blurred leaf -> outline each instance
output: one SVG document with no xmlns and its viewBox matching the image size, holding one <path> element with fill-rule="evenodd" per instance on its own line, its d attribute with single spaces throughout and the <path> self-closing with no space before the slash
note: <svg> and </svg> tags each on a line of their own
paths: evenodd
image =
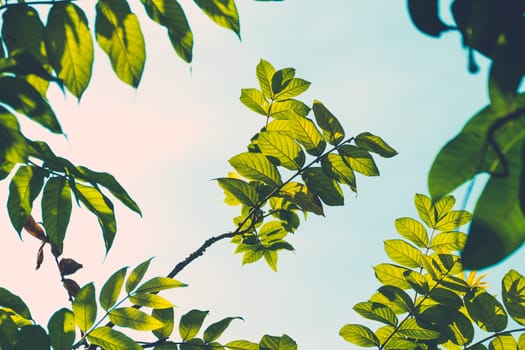
<svg viewBox="0 0 525 350">
<path fill-rule="evenodd" d="M 338 150 L 339 154 L 344 157 L 345 160 L 352 169 L 366 176 L 379 176 L 379 171 L 371 155 L 365 150 L 352 145 L 342 145 Z"/>
<path fill-rule="evenodd" d="M 173 307 L 172 303 L 166 299 L 160 296 L 155 294 L 145 293 L 138 293 L 129 297 L 129 300 L 136 305 L 154 308 L 155 309 L 164 309 Z"/>
<path fill-rule="evenodd" d="M 311 120 L 307 118 L 294 115 L 290 115 L 288 120 L 289 122 L 289 126 L 298 142 L 305 147 L 306 151 L 310 154 L 316 156 L 321 156 L 326 146 L 326 142 L 321 134 L 315 125 Z"/>
<path fill-rule="evenodd" d="M 150 263 L 153 258 L 149 258 L 143 262 L 133 269 L 126 280 L 125 289 L 128 294 L 132 292 L 138 285 L 141 281 L 148 268 Z"/>
<path fill-rule="evenodd" d="M 214 341 L 219 338 L 222 334 L 228 327 L 232 321 L 236 319 L 240 319 L 243 320 L 242 317 L 228 317 L 219 321 L 208 326 L 204 332 L 203 337 L 204 341 L 206 342 L 210 342 Z"/>
<path fill-rule="evenodd" d="M 147 281 L 137 288 L 134 294 L 145 293 L 149 293 L 158 292 L 162 290 L 172 289 L 173 288 L 186 287 L 187 285 L 179 281 L 172 278 L 166 277 L 154 277 Z"/>
<path fill-rule="evenodd" d="M 316 167 L 312 167 L 305 169 L 302 173 L 302 177 L 309 191 L 320 197 L 325 204 L 332 206 L 344 205 L 344 197 L 341 188 L 337 182 L 326 175 L 322 168 Z"/>
<path fill-rule="evenodd" d="M 428 244 L 428 234 L 424 226 L 419 222 L 411 218 L 407 217 L 395 219 L 395 225 L 396 229 L 400 235 L 412 242 L 417 246 L 421 248 L 426 248 Z"/>
<path fill-rule="evenodd" d="M 266 98 L 273 99 L 273 93 L 271 84 L 273 76 L 275 73 L 275 68 L 267 61 L 261 58 L 260 61 L 256 67 L 256 75 L 259 82 L 260 87 L 263 93 Z"/>
<path fill-rule="evenodd" d="M 163 327 L 156 329 L 152 331 L 155 336 L 159 339 L 166 339 L 172 334 L 174 326 L 174 310 L 172 306 L 171 308 L 155 309 L 152 312 L 152 316 L 156 318 L 163 323 Z"/>
<path fill-rule="evenodd" d="M 464 300 L 465 306 L 470 316 L 483 331 L 490 332 L 500 332 L 506 328 L 508 320 L 507 315 L 502 305 L 491 295 L 481 288 L 475 288 L 475 289 L 466 294 Z"/>
<path fill-rule="evenodd" d="M 146 55 L 145 50 L 145 43 L 138 19 L 131 11 L 126 0 L 98 0 L 96 7 L 95 30 L 97 42 L 102 49 L 109 57 L 113 70 L 120 80 L 129 85 L 136 88 L 140 82 L 144 67 Z"/>
<path fill-rule="evenodd" d="M 339 144 L 340 142 L 344 140 L 345 135 L 343 127 L 334 115 L 319 101 L 315 99 L 313 106 L 314 115 L 318 125 L 323 130 L 323 134 L 325 138 L 330 144 L 335 145 Z"/>
<path fill-rule="evenodd" d="M 127 267 L 123 267 L 111 275 L 109 279 L 105 282 L 101 290 L 99 297 L 99 302 L 101 307 L 106 311 L 107 311 L 116 304 L 122 288 L 127 271 Z"/>
<path fill-rule="evenodd" d="M 74 315 L 70 310 L 63 308 L 54 313 L 50 319 L 48 325 L 49 336 L 51 345 L 54 350 L 69 350 L 72 346 L 74 342 L 75 338 L 75 322 Z"/>
<path fill-rule="evenodd" d="M 91 344 L 100 346 L 105 349 L 118 350 L 140 350 L 143 348 L 133 340 L 124 334 L 109 327 L 100 327 L 93 330 L 87 335 L 87 339 Z"/>
<path fill-rule="evenodd" d="M 229 162 L 234 169 L 241 175 L 249 179 L 258 180 L 275 187 L 282 183 L 281 177 L 277 169 L 264 155 L 246 152 L 237 155 L 229 159 Z"/>
<path fill-rule="evenodd" d="M 374 266 L 374 270 L 376 277 L 379 281 L 385 285 L 389 285 L 397 287 L 401 289 L 406 289 L 410 288 L 410 284 L 407 281 L 404 274 L 408 269 L 394 265 L 385 263 L 383 263 L 378 265 Z"/>
<path fill-rule="evenodd" d="M 451 27 L 445 24 L 439 17 L 438 0 L 408 0 L 408 9 L 412 22 L 416 28 L 425 34 L 435 37 L 439 37 L 443 31 L 451 29 Z"/>
<path fill-rule="evenodd" d="M 422 255 L 421 251 L 411 245 L 403 240 L 395 239 L 384 240 L 384 249 L 387 254 L 394 262 L 403 266 L 408 267 L 414 268 L 422 266 Z"/>
<path fill-rule="evenodd" d="M 516 349 L 520 349 L 516 346 L 518 345 L 516 341 L 512 335 L 508 334 L 504 334 L 496 337 L 490 342 L 489 346 L 489 350 L 499 350 Z"/>
<path fill-rule="evenodd" d="M 179 323 L 179 331 L 181 338 L 185 341 L 191 340 L 196 336 L 200 329 L 203 323 L 206 316 L 208 315 L 209 311 L 192 310 L 182 316 Z"/>
<path fill-rule="evenodd" d="M 305 159 L 305 154 L 299 145 L 290 137 L 274 132 L 269 131 L 265 132 L 261 132 L 257 140 L 257 144 L 263 154 L 268 157 L 277 159 L 278 164 L 290 170 L 299 170 L 304 165 Z"/>
<path fill-rule="evenodd" d="M 194 0 L 195 3 L 201 8 L 204 13 L 218 25 L 234 31 L 240 39 L 240 33 L 239 18 L 236 6 L 234 0 Z"/>
<path fill-rule="evenodd" d="M 50 341 L 48 336 L 44 329 L 40 326 L 36 325 L 29 325 L 23 327 L 18 331 L 16 339 L 16 350 L 49 350 L 50 345 Z"/>
<path fill-rule="evenodd" d="M 79 99 L 89 84 L 91 76 L 93 60 L 93 43 L 87 19 L 82 9 L 72 3 L 58 3 L 53 5 L 49 11 L 46 28 L 46 47 L 50 62 L 60 78 L 71 93 Z"/>
<path fill-rule="evenodd" d="M 96 319 L 97 307 L 95 297 L 95 289 L 93 283 L 89 283 L 83 287 L 77 292 L 74 300 L 72 304 L 72 308 L 75 318 L 75 324 L 79 327 L 81 331 L 85 332 L 92 327 Z"/>
<path fill-rule="evenodd" d="M 241 89 L 241 95 L 239 99 L 243 104 L 253 111 L 259 114 L 267 116 L 270 107 L 269 103 L 261 92 L 257 89 L 253 88 L 247 89 Z"/>
<path fill-rule="evenodd" d="M 343 337 L 346 341 L 362 347 L 372 347 L 380 345 L 379 341 L 374 333 L 368 328 L 364 326 L 356 324 L 347 324 L 340 329 L 339 335 Z"/>
<path fill-rule="evenodd" d="M 8 308 L 14 311 L 14 312 L 28 320 L 32 320 L 32 317 L 29 309 L 23 300 L 18 296 L 12 293 L 8 290 L 4 288 L 0 287 L 0 306 L 3 307 Z"/>
<path fill-rule="evenodd" d="M 360 302 L 352 308 L 363 317 L 372 320 L 378 321 L 388 325 L 397 326 L 398 320 L 396 314 L 389 307 L 377 302 Z"/>
<path fill-rule="evenodd" d="M 42 189 L 45 173 L 38 168 L 27 166 L 20 166 L 11 180 L 9 188 L 9 194 L 7 202 L 7 205 L 9 217 L 13 226 L 19 235 L 22 228 L 27 221 L 32 211 L 32 204 L 34 200 L 38 195 Z"/>
<path fill-rule="evenodd" d="M 72 208 L 70 186 L 64 177 L 52 177 L 47 182 L 44 188 L 41 207 L 42 207 L 42 216 L 47 235 L 52 244 L 59 246 L 63 243 L 69 222 Z"/>
<path fill-rule="evenodd" d="M 135 308 L 131 307 L 123 307 L 114 309 L 109 312 L 109 318 L 111 322 L 119 326 L 124 327 L 130 328 L 136 330 L 152 330 L 161 328 L 163 326 L 162 322 L 151 316 Z"/>
</svg>

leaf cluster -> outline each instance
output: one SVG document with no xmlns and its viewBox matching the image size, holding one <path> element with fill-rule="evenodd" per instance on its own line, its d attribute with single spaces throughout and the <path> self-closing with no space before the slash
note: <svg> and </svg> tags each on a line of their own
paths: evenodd
<svg viewBox="0 0 525 350">
<path fill-rule="evenodd" d="M 310 87 L 310 82 L 295 76 L 295 68 L 276 69 L 267 61 L 261 59 L 256 68 L 256 74 L 260 89 L 250 88 L 241 90 L 240 101 L 251 110 L 265 117 L 265 126 L 252 137 L 247 151 L 231 157 L 229 163 L 236 170 L 227 176 L 216 180 L 225 193 L 227 205 L 241 205 L 241 214 L 233 220 L 237 228 L 234 232 L 233 243 L 237 244 L 236 253 L 243 253 L 243 264 L 252 263 L 264 257 L 271 269 L 277 270 L 278 251 L 293 250 L 293 246 L 285 239 L 289 233 L 294 233 L 300 225 L 300 215 L 306 217 L 308 213 L 324 216 L 324 206 L 340 206 L 344 204 L 342 185 L 348 186 L 353 192 L 357 192 L 356 172 L 369 176 L 379 176 L 379 171 L 371 153 L 386 157 L 392 157 L 398 153 L 378 136 L 365 132 L 353 137 L 347 137 L 339 120 L 319 101 L 314 101 L 312 107 L 295 98 Z M 313 119 L 307 116 L 313 110 Z"/>
<path fill-rule="evenodd" d="M 374 267 L 375 276 L 382 285 L 368 301 L 356 304 L 353 309 L 363 318 L 379 322 L 383 325 L 375 331 L 362 324 L 347 324 L 341 328 L 340 335 L 346 340 L 361 347 L 375 347 L 379 349 L 488 349 L 516 349 L 525 346 L 525 328 L 507 329 L 510 318 L 521 325 L 525 325 L 525 277 L 513 270 L 509 271 L 502 280 L 502 303 L 487 291 L 485 283 L 472 271 L 468 277 L 464 276 L 461 260 L 457 253 L 465 245 L 466 235 L 457 230 L 471 220 L 471 214 L 462 210 L 452 210 L 456 200 L 451 196 L 445 196 L 433 203 L 429 197 L 417 193 L 415 203 L 420 221 L 409 217 L 398 218 L 395 222 L 396 231 L 404 238 L 385 240 L 384 250 L 393 263 L 382 263 Z M 476 336 L 476 331 L 482 331 L 485 337 Z M 520 333 L 517 339 L 511 333 Z"/>
</svg>

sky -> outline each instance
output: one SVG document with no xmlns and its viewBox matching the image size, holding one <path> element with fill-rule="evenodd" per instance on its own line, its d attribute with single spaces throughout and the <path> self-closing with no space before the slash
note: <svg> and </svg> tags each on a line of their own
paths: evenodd
<svg viewBox="0 0 525 350">
<path fill-rule="evenodd" d="M 235 321 L 221 340 L 245 339 L 258 341 L 263 334 L 287 334 L 298 342 L 300 349 L 352 349 L 337 333 L 344 324 L 364 321 L 351 309 L 356 303 L 367 300 L 379 286 L 371 267 L 388 260 L 383 249 L 384 239 L 398 238 L 393 225 L 395 218 L 416 215 L 413 203 L 415 193 L 427 193 L 426 179 L 431 164 L 439 149 L 462 128 L 467 119 L 487 104 L 486 63 L 478 56 L 482 71 L 476 75 L 467 73 L 467 56 L 457 33 L 447 34 L 438 40 L 424 36 L 411 25 L 404 1 L 294 0 L 272 3 L 238 0 L 242 41 L 231 32 L 216 26 L 189 0 L 180 1 L 187 12 L 195 38 L 194 61 L 189 65 L 180 60 L 172 49 L 164 29 L 151 22 L 137 4 L 131 4 L 140 19 L 146 41 L 147 58 L 145 71 L 137 91 L 118 81 L 104 53 L 97 47 L 92 82 L 80 102 L 52 87 L 48 96 L 68 137 L 55 136 L 24 121 L 23 130 L 30 137 L 47 140 L 59 154 L 78 164 L 113 173 L 144 211 L 142 218 L 116 203 L 118 231 L 114 246 L 106 258 L 97 219 L 84 209 L 75 209 L 67 234 L 64 254 L 85 265 L 73 278 L 81 285 L 94 281 L 98 292 L 108 276 L 124 265 L 132 267 L 153 256 L 149 276 L 164 275 L 209 237 L 231 230 L 239 208 L 223 204 L 223 192 L 212 179 L 226 175 L 231 169 L 226 160 L 244 150 L 251 136 L 261 128 L 265 120 L 239 103 L 240 88 L 258 87 L 254 68 L 262 57 L 278 68 L 295 67 L 298 76 L 313 83 L 301 99 L 311 104 L 314 99 L 321 100 L 340 120 L 349 136 L 368 131 L 382 137 L 400 153 L 392 159 L 376 159 L 382 176 L 375 178 L 358 177 L 358 195 L 345 191 L 346 206 L 325 208 L 326 217 L 309 216 L 290 240 L 297 251 L 280 254 L 277 274 L 263 262 L 241 267 L 241 255 L 233 255 L 234 246 L 223 240 L 176 277 L 190 286 L 163 294 L 177 305 L 176 318 L 191 309 L 210 310 L 209 323 L 230 316 L 242 316 L 245 321 Z M 5 210 L 0 212 L 1 234 L 0 285 L 21 296 L 29 305 L 37 322 L 45 326 L 53 311 L 69 305 L 58 274 L 49 252 L 40 270 L 34 271 L 38 241 L 25 234 L 21 242 L 10 224 Z M 499 281 L 509 266 L 523 271 L 524 250 L 488 272 L 493 293 L 500 293 Z M 8 181 L 1 182 L 0 202 L 7 199 Z M 79 1 L 92 20 L 92 5 Z M 450 18 L 445 0 L 443 18 Z M 463 191 L 456 192 L 461 204 Z M 38 218 L 38 198 L 34 215 Z"/>
</svg>

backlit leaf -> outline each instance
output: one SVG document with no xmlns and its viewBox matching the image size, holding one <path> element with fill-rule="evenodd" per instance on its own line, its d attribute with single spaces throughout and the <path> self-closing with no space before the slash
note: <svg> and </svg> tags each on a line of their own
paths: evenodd
<svg viewBox="0 0 525 350">
<path fill-rule="evenodd" d="M 344 157 L 345 160 L 353 170 L 367 176 L 379 176 L 379 171 L 371 155 L 365 150 L 352 145 L 342 145 L 338 150 L 339 154 Z"/>
<path fill-rule="evenodd" d="M 438 222 L 446 216 L 452 209 L 455 203 L 456 202 L 454 197 L 452 196 L 444 196 L 434 203 L 434 208 L 436 212 L 436 217 Z"/>
<path fill-rule="evenodd" d="M 121 291 L 127 271 L 127 267 L 124 267 L 113 273 L 111 277 L 105 282 L 102 288 L 100 293 L 99 300 L 101 307 L 106 311 L 115 305 L 117 301 Z"/>
<path fill-rule="evenodd" d="M 414 309 L 414 304 L 411 297 L 404 291 L 400 288 L 388 285 L 382 285 L 378 290 L 369 300 L 373 302 L 377 302 L 389 307 L 393 311 L 397 314 L 403 313 L 410 312 Z"/>
<path fill-rule="evenodd" d="M 429 228 L 434 228 L 436 224 L 435 212 L 430 198 L 422 194 L 416 194 L 414 200 L 417 211 L 419 216 L 425 223 Z"/>
<path fill-rule="evenodd" d="M 129 297 L 129 300 L 136 305 L 148 307 L 156 309 L 164 309 L 173 307 L 172 303 L 166 299 L 156 294 L 144 293 L 138 293 Z"/>
<path fill-rule="evenodd" d="M 96 320 L 97 308 L 95 297 L 95 288 L 92 282 L 83 287 L 78 291 L 72 304 L 72 309 L 74 314 L 75 320 L 76 325 L 84 332 L 91 328 Z"/>
<path fill-rule="evenodd" d="M 389 285 L 397 287 L 401 289 L 406 289 L 410 288 L 410 284 L 407 281 L 404 274 L 407 271 L 411 271 L 406 268 L 401 267 L 387 263 L 383 263 L 378 265 L 374 266 L 374 270 L 376 277 L 379 281 L 385 285 Z"/>
<path fill-rule="evenodd" d="M 368 132 L 364 132 L 356 136 L 355 142 L 357 146 L 370 152 L 376 153 L 384 157 L 389 158 L 394 156 L 398 154 L 396 150 L 391 147 L 381 138 Z"/>
<path fill-rule="evenodd" d="M 422 266 L 422 255 L 421 251 L 411 245 L 403 240 L 396 239 L 384 240 L 384 249 L 387 254 L 394 262 L 403 266 L 413 268 Z"/>
<path fill-rule="evenodd" d="M 313 106 L 314 115 L 318 125 L 323 130 L 323 134 L 325 138 L 330 144 L 335 145 L 339 144 L 340 142 L 344 140 L 345 135 L 343 127 L 334 115 L 319 101 L 315 100 Z"/>
<path fill-rule="evenodd" d="M 67 350 L 71 349 L 75 339 L 75 320 L 74 315 L 69 309 L 62 308 L 53 314 L 48 323 L 48 327 L 50 342 L 54 350 Z"/>
<path fill-rule="evenodd" d="M 148 268 L 152 258 L 149 258 L 135 267 L 129 275 L 126 281 L 125 288 L 125 289 L 128 294 L 132 292 L 138 285 L 141 281 Z"/>
<path fill-rule="evenodd" d="M 301 148 L 292 138 L 275 132 L 268 131 L 259 133 L 259 136 L 257 140 L 257 144 L 263 154 L 268 157 L 275 158 L 281 166 L 291 170 L 299 170 L 304 165 L 305 159 L 305 155 Z"/>
<path fill-rule="evenodd" d="M 295 68 L 282 68 L 275 72 L 272 78 L 271 84 L 274 95 L 277 95 L 287 87 L 295 76 Z"/>
<path fill-rule="evenodd" d="M 448 253 L 451 251 L 460 251 L 464 247 L 467 237 L 467 235 L 461 232 L 445 232 L 437 234 L 433 237 L 429 245 L 429 247 L 438 253 Z"/>
<path fill-rule="evenodd" d="M 42 199 L 42 216 L 47 235 L 51 243 L 59 247 L 63 243 L 69 222 L 72 208 L 70 186 L 64 177 L 53 177 L 48 180 L 44 188 Z"/>
<path fill-rule="evenodd" d="M 214 341 L 219 338 L 222 334 L 228 327 L 233 320 L 238 319 L 243 319 L 240 317 L 228 317 L 219 321 L 208 326 L 205 330 L 203 336 L 204 341 L 206 342 L 210 342 Z"/>
<path fill-rule="evenodd" d="M 260 154 L 246 152 L 237 155 L 229 159 L 229 162 L 234 169 L 241 175 L 249 179 L 262 181 L 268 185 L 277 186 L 282 183 L 281 177 L 277 169 L 264 155 Z"/>
<path fill-rule="evenodd" d="M 302 173 L 302 177 L 309 191 L 310 191 L 316 195 L 326 204 L 332 206 L 344 205 L 344 197 L 341 188 L 337 182 L 326 175 L 322 168 L 316 167 L 311 167 L 306 169 Z"/>
<path fill-rule="evenodd" d="M 412 338 L 419 340 L 430 340 L 435 339 L 439 337 L 439 333 L 435 331 L 425 329 L 418 325 L 415 319 L 409 318 L 404 322 L 400 326 L 398 330 L 399 334 Z"/>
<path fill-rule="evenodd" d="M 321 134 L 315 125 L 310 119 L 303 117 L 292 115 L 290 115 L 288 120 L 289 122 L 289 126 L 293 133 L 295 138 L 300 144 L 304 146 L 307 152 L 315 156 L 321 156 L 326 146 L 326 142 Z"/>
<path fill-rule="evenodd" d="M 158 292 L 162 290 L 172 289 L 173 288 L 186 287 L 187 285 L 179 281 L 172 278 L 166 277 L 154 277 L 144 283 L 136 289 L 135 294 L 142 293 L 149 293 Z"/>
<path fill-rule="evenodd" d="M 470 317 L 472 318 L 481 329 L 487 332 L 498 332 L 504 330 L 507 326 L 508 319 L 504 308 L 493 296 L 481 288 L 475 288 L 475 289 L 466 294 L 464 300 L 465 305 Z"/>
<path fill-rule="evenodd" d="M 444 288 L 438 287 L 434 287 L 428 295 L 433 300 L 437 301 L 440 305 L 451 308 L 458 310 L 463 304 L 462 299 L 454 292 Z"/>
<path fill-rule="evenodd" d="M 297 350 L 297 345 L 295 341 L 291 338 L 285 334 L 280 337 L 276 336 L 264 335 L 261 339 L 259 345 L 259 350 Z"/>
<path fill-rule="evenodd" d="M 491 341 L 489 345 L 489 350 L 498 350 L 517 349 L 517 343 L 513 336 L 509 334 L 504 334 L 496 337 L 492 340 Z"/>
<path fill-rule="evenodd" d="M 163 326 L 162 322 L 151 316 L 135 308 L 131 307 L 123 307 L 114 309 L 109 313 L 109 318 L 111 322 L 119 326 L 124 327 L 130 328 L 136 330 L 152 330 L 160 328 Z"/>
<path fill-rule="evenodd" d="M 138 19 L 131 11 L 126 0 L 98 0 L 96 7 L 95 30 L 97 42 L 102 49 L 109 57 L 113 70 L 119 79 L 130 86 L 135 87 L 139 85 L 144 67 L 146 54 L 145 53 L 145 43 Z"/>
<path fill-rule="evenodd" d="M 11 181 L 9 188 L 9 194 L 7 202 L 7 205 L 9 217 L 13 226 L 19 235 L 22 228 L 28 219 L 32 209 L 32 204 L 34 200 L 38 195 L 42 189 L 44 178 L 44 172 L 38 168 L 27 166 L 20 166 Z"/>
<path fill-rule="evenodd" d="M 451 231 L 468 223 L 472 219 L 472 215 L 468 211 L 462 210 L 454 210 L 456 211 L 451 211 L 436 223 L 436 229 L 443 231 Z"/>
<path fill-rule="evenodd" d="M 274 96 L 275 100 L 280 101 L 295 97 L 307 90 L 311 83 L 305 80 L 298 78 L 292 78 L 289 82 L 282 90 L 277 93 L 274 89 Z"/>
<path fill-rule="evenodd" d="M 411 218 L 407 217 L 395 219 L 395 225 L 396 229 L 400 235 L 409 240 L 421 248 L 426 248 L 428 244 L 428 234 L 424 226 L 419 222 Z"/>
<path fill-rule="evenodd" d="M 100 327 L 91 331 L 87 336 L 88 341 L 93 345 L 97 345 L 101 347 L 106 350 L 140 350 L 143 348 L 133 340 L 124 334 L 109 327 Z"/>
<path fill-rule="evenodd" d="M 195 3 L 201 8 L 204 13 L 218 25 L 234 31 L 240 39 L 240 33 L 239 18 L 236 6 L 234 0 L 194 0 Z"/>
<path fill-rule="evenodd" d="M 234 205 L 241 203 L 249 207 L 255 207 L 260 200 L 257 191 L 253 185 L 242 180 L 234 178 L 220 178 L 216 180 L 220 186 L 224 191 L 227 197 L 225 201 L 227 204 Z M 229 200 L 229 195 L 230 195 L 235 199 Z"/>
<path fill-rule="evenodd" d="M 321 163 L 322 167 L 326 174 L 341 183 L 347 184 L 351 189 L 352 191 L 357 192 L 357 187 L 356 182 L 355 173 L 342 156 L 334 153 L 330 153 L 321 159 Z"/>
<path fill-rule="evenodd" d="M 310 111 L 310 107 L 309 107 L 304 103 L 298 100 L 292 99 L 288 99 L 284 101 L 273 101 L 270 112 L 270 116 L 276 119 L 282 119 L 286 120 L 290 118 L 290 115 L 306 117 Z"/>
<path fill-rule="evenodd" d="M 182 339 L 186 341 L 193 339 L 199 331 L 203 323 L 206 316 L 208 315 L 209 311 L 203 311 L 194 309 L 190 311 L 182 316 L 179 323 L 179 333 Z"/>
<path fill-rule="evenodd" d="M 512 318 L 521 325 L 525 325 L 525 278 L 515 270 L 512 269 L 507 272 L 502 280 L 502 299 L 507 311 Z"/>
<path fill-rule="evenodd" d="M 156 318 L 163 323 L 163 327 L 153 330 L 153 334 L 159 339 L 166 339 L 172 334 L 174 326 L 174 312 L 173 308 L 164 308 L 162 309 L 154 309 L 152 312 L 152 316 Z"/>
<path fill-rule="evenodd" d="M 13 164 L 19 163 L 23 163 L 27 160 L 28 152 L 28 147 L 24 136 L 21 134 L 18 119 L 7 110 L 0 106 L 0 161 L 3 165 L 2 167 L 7 174 L 9 173 L 13 166 Z"/>
<path fill-rule="evenodd" d="M 256 67 L 256 75 L 259 82 L 260 87 L 263 93 L 266 98 L 273 98 L 273 93 L 271 85 L 272 79 L 275 72 L 275 68 L 267 61 L 261 58 L 260 61 Z"/>
<path fill-rule="evenodd" d="M 281 195 L 288 199 L 305 211 L 313 212 L 317 215 L 324 215 L 323 205 L 318 196 L 309 191 L 306 185 L 300 183 L 294 182 L 289 182 L 282 187 L 279 193 Z"/>
<path fill-rule="evenodd" d="M 254 88 L 250 88 L 248 89 L 241 89 L 241 95 L 239 99 L 243 104 L 253 111 L 259 114 L 267 116 L 270 105 L 262 93 L 258 90 Z"/>
<path fill-rule="evenodd" d="M 346 341 L 362 347 L 370 347 L 379 346 L 379 341 L 375 334 L 371 331 L 368 327 L 356 324 L 347 324 L 340 329 L 339 335 L 343 337 Z"/>
<path fill-rule="evenodd" d="M 398 320 L 396 314 L 389 307 L 379 303 L 375 302 L 362 302 L 355 305 L 353 309 L 363 317 L 372 320 L 378 321 L 384 323 L 388 325 L 397 326 Z"/>
<path fill-rule="evenodd" d="M 63 80 L 64 84 L 73 95 L 79 98 L 88 86 L 91 76 L 93 60 L 93 44 L 90 29 L 89 31 L 88 21 L 82 9 L 72 3 L 58 3 L 53 5 L 49 11 L 46 28 L 46 45 L 49 61 L 57 73 L 59 78 Z"/>
<path fill-rule="evenodd" d="M 232 350 L 259 350 L 259 345 L 245 340 L 236 340 L 228 343 L 224 345 L 227 349 Z"/>
<path fill-rule="evenodd" d="M 257 246 L 250 246 L 250 250 L 249 248 L 244 254 L 242 260 L 242 265 L 253 263 L 261 259 L 264 255 L 265 250 L 261 248 L 263 247 Z"/>
</svg>

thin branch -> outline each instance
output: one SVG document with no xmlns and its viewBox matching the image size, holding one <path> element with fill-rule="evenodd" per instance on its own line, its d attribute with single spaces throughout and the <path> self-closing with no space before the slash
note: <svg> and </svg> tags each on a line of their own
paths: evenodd
<svg viewBox="0 0 525 350">
<path fill-rule="evenodd" d="M 486 341 L 496 337 L 500 335 L 505 334 L 517 332 L 521 332 L 525 331 L 525 328 L 519 328 L 511 330 L 506 330 L 492 334 L 481 340 L 473 344 L 472 344 L 465 348 L 465 350 L 472 349 L 474 349 L 477 345 L 481 345 L 482 344 Z"/>
</svg>

